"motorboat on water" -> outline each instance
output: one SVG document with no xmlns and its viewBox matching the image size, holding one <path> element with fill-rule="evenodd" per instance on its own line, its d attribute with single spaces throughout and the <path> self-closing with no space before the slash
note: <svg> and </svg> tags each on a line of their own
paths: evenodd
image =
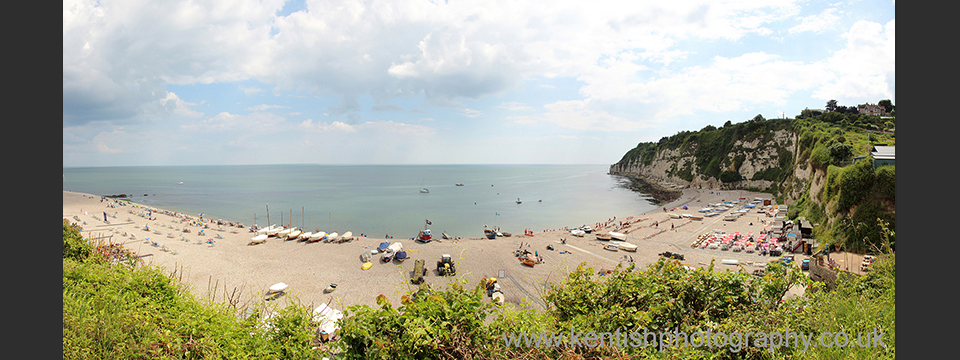
<svg viewBox="0 0 960 360">
<path fill-rule="evenodd" d="M 462 183 L 458 183 L 454 185 L 458 186 L 464 186 L 464 184 Z"/>
</svg>

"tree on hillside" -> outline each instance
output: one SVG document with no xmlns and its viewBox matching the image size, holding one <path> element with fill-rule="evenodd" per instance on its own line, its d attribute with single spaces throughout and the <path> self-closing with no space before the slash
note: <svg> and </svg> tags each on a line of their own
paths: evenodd
<svg viewBox="0 0 960 360">
<path fill-rule="evenodd" d="M 895 108 L 891 100 L 887 99 L 883 99 L 885 100 L 881 100 L 878 102 L 878 106 L 880 106 L 884 108 L 886 113 L 888 113 L 892 112 Z"/>
<path fill-rule="evenodd" d="M 837 110 L 837 100 L 829 100 L 826 105 L 825 111 L 830 112 Z"/>
<path fill-rule="evenodd" d="M 758 114 L 751 120 L 756 121 L 765 121 L 766 119 L 760 114 Z"/>
</svg>

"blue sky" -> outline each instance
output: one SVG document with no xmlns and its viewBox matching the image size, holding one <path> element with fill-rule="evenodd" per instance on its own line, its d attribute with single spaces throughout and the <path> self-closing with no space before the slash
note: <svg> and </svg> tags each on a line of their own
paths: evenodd
<svg viewBox="0 0 960 360">
<path fill-rule="evenodd" d="M 748 120 L 759 114 L 767 118 L 793 117 L 806 108 L 823 108 L 829 99 L 847 106 L 895 99 L 895 3 L 891 1 L 570 1 L 316 1 L 250 0 L 164 1 L 64 0 L 63 5 L 63 166 L 213 165 L 306 163 L 329 164 L 612 164 L 639 142 L 655 141 L 682 131 Z"/>
</svg>

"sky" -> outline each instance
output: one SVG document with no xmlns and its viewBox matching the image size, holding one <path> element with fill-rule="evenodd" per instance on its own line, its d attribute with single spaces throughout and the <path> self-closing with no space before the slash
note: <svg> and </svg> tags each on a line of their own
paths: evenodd
<svg viewBox="0 0 960 360">
<path fill-rule="evenodd" d="M 685 1 L 533 1 L 393 0 L 389 1 L 241 0 L 146 1 L 132 0 L 63 0 L 63 167 L 286 164 L 613 164 L 637 144 L 688 131 L 746 121 L 760 115 L 768 119 L 797 116 L 804 109 L 823 109 L 829 99 L 848 106 L 895 99 L 895 1 L 793 1 L 789 0 Z"/>
</svg>

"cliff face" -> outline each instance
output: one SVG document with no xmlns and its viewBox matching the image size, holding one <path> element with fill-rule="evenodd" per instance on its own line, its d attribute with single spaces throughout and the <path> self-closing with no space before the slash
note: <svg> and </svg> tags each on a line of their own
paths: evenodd
<svg viewBox="0 0 960 360">
<path fill-rule="evenodd" d="M 660 148 L 648 163 L 639 157 L 625 158 L 610 167 L 610 174 L 637 176 L 666 185 L 677 185 L 681 187 L 699 187 L 725 189 L 767 189 L 780 180 L 764 174 L 783 172 L 791 172 L 805 180 L 809 178 L 809 173 L 793 169 L 797 155 L 797 135 L 793 130 L 775 130 L 769 136 L 759 137 L 746 141 L 738 139 L 733 141 L 728 151 L 722 154 L 712 154 L 708 156 L 719 156 L 722 171 L 740 175 L 737 180 L 724 182 L 719 178 L 707 175 L 696 164 L 700 162 L 696 154 L 697 142 L 691 142 L 680 148 Z M 786 164 L 790 168 L 781 168 Z M 786 156 L 790 159 L 780 159 Z"/>
</svg>

